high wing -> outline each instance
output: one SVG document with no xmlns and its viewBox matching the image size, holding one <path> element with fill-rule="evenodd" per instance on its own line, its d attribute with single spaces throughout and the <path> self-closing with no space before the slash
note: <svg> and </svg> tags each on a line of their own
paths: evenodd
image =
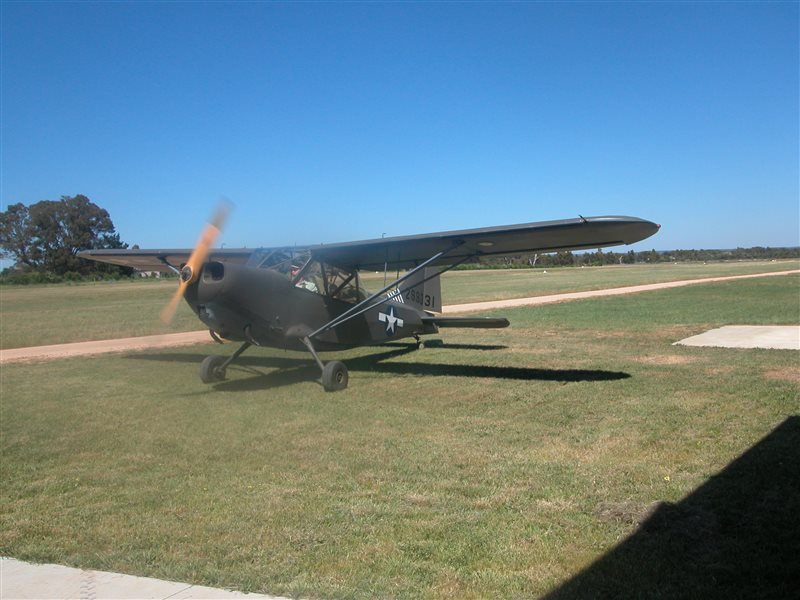
<svg viewBox="0 0 800 600">
<path fill-rule="evenodd" d="M 451 265 L 476 256 L 510 255 L 529 252 L 552 252 L 562 250 L 592 249 L 638 242 L 656 233 L 660 225 L 639 218 L 622 216 L 601 216 L 455 231 L 291 248 L 292 253 L 309 250 L 313 259 L 345 269 L 381 270 L 385 268 L 400 269 L 412 268 L 439 255 L 429 266 Z M 166 249 L 162 250 L 88 250 L 78 254 L 83 258 L 131 267 L 144 271 L 168 271 L 185 263 L 191 253 L 191 249 Z M 216 249 L 211 251 L 209 260 L 245 264 L 256 249 Z M 281 248 L 259 248 L 258 253 L 285 250 Z"/>
<path fill-rule="evenodd" d="M 181 267 L 189 259 L 193 249 L 102 249 L 78 252 L 78 256 L 87 259 L 123 266 L 132 267 L 140 271 L 149 271 L 168 272 Z M 209 256 L 209 260 L 242 264 L 247 262 L 254 250 L 246 248 L 242 249 L 223 249 L 213 249 Z"/>
<path fill-rule="evenodd" d="M 441 257 L 432 262 L 430 266 L 453 264 L 474 256 L 510 255 L 528 252 L 550 252 L 562 250 L 592 249 L 638 242 L 656 233 L 660 226 L 649 221 L 633 217 L 617 216 L 602 216 L 445 232 L 310 247 L 314 257 L 323 262 L 345 268 L 381 270 L 386 266 L 397 269 L 412 268 L 440 253 Z"/>
</svg>

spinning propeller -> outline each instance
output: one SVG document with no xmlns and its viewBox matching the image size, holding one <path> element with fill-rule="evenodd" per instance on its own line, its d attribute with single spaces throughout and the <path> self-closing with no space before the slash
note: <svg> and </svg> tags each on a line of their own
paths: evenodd
<svg viewBox="0 0 800 600">
<path fill-rule="evenodd" d="M 162 322 L 169 324 L 173 318 L 178 305 L 185 294 L 187 287 L 198 279 L 204 263 L 208 257 L 212 245 L 219 234 L 233 206 L 228 202 L 223 200 L 218 206 L 212 218 L 203 231 L 190 257 L 180 271 L 180 277 L 179 286 L 169 303 L 162 310 L 160 314 Z"/>
</svg>

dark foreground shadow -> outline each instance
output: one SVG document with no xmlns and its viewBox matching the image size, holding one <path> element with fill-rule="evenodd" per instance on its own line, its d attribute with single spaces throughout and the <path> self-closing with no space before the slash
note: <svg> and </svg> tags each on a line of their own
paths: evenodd
<svg viewBox="0 0 800 600">
<path fill-rule="evenodd" d="M 630 377 L 629 373 L 599 370 L 549 369 L 421 362 L 386 362 L 418 351 L 414 348 L 404 345 L 386 352 L 344 359 L 348 370 L 356 372 L 371 372 L 401 375 L 463 377 L 522 380 L 554 381 L 563 383 L 604 381 L 625 379 Z M 229 380 L 214 385 L 217 389 L 231 391 L 246 391 L 284 386 L 300 382 L 317 380 L 321 374 L 311 358 L 298 358 L 290 356 L 267 356 L 243 355 L 229 367 L 229 372 L 244 371 L 254 375 L 250 378 Z M 194 353 L 136 353 L 125 356 L 129 359 L 168 362 L 195 363 L 199 366 L 206 355 Z"/>
<path fill-rule="evenodd" d="M 661 504 L 634 534 L 576 576 L 545 596 L 547 600 L 583 598 L 710 598 L 775 599 L 800 597 L 800 416 L 792 416 L 740 457 L 678 504 Z"/>
</svg>

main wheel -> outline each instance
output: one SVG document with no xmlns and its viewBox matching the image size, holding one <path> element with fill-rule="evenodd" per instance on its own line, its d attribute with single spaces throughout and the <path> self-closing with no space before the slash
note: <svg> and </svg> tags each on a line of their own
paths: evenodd
<svg viewBox="0 0 800 600">
<path fill-rule="evenodd" d="M 226 357 L 217 355 L 212 355 L 206 357 L 201 364 L 200 371 L 200 375 L 202 382 L 208 384 L 225 380 L 226 370 L 224 366 L 223 366 L 227 359 Z"/>
<path fill-rule="evenodd" d="M 321 380 L 323 387 L 326 391 L 338 391 L 347 388 L 349 378 L 347 368 L 342 362 L 336 361 L 331 361 L 324 365 Z"/>
</svg>

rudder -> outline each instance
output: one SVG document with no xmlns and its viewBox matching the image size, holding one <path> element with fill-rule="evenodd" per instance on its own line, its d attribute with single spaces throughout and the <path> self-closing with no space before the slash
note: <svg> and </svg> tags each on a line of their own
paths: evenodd
<svg viewBox="0 0 800 600">
<path fill-rule="evenodd" d="M 442 313 L 442 306 L 440 277 L 438 269 L 434 268 L 425 268 L 415 274 L 403 283 L 402 288 L 402 296 L 403 302 L 422 310 L 430 312 Z"/>
</svg>

